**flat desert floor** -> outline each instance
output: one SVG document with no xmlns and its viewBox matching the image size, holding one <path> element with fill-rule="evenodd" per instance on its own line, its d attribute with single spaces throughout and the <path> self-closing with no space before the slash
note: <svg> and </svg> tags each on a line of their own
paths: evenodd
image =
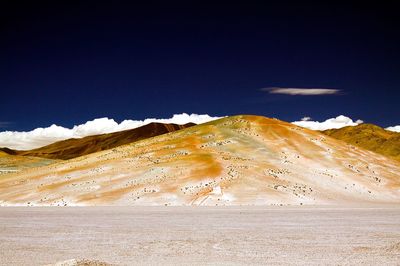
<svg viewBox="0 0 400 266">
<path fill-rule="evenodd" d="M 400 265 L 400 206 L 338 207 L 244 207 L 4 207 L 0 208 L 0 265 L 44 265 L 74 259 L 94 260 L 115 265 L 282 265 L 290 264 L 309 265 Z"/>
</svg>

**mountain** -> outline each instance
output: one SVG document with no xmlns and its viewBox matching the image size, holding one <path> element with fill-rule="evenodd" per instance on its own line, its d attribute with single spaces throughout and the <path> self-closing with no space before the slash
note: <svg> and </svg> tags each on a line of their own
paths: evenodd
<svg viewBox="0 0 400 266">
<path fill-rule="evenodd" d="M 195 125 L 194 123 L 190 123 L 183 125 L 157 123 L 151 123 L 138 128 L 112 133 L 88 136 L 83 138 L 75 139 L 69 139 L 56 142 L 46 146 L 35 149 L 24 151 L 13 150 L 6 148 L 0 148 L 0 150 L 11 155 L 32 156 L 53 159 L 61 159 L 65 160 L 112 148 L 140 140 L 175 131 Z"/>
<path fill-rule="evenodd" d="M 371 124 L 359 124 L 361 125 L 344 127 L 339 129 L 332 129 L 323 131 L 323 133 L 337 139 L 342 140 L 353 145 L 387 156 L 391 157 L 399 161 L 400 161 L 400 133 L 386 130 L 378 126 Z"/>
<path fill-rule="evenodd" d="M 0 205 L 214 205 L 306 205 L 313 204 L 400 203 L 400 162 L 329 137 L 321 132 L 306 129 L 279 120 L 256 116 L 241 115 L 229 117 L 150 138 L 69 160 L 17 173 L 7 174 L 0 178 Z"/>
</svg>

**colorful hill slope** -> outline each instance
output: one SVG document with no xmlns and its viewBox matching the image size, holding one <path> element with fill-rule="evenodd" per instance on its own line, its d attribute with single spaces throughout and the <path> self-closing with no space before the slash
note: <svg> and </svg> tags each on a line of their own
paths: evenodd
<svg viewBox="0 0 400 266">
<path fill-rule="evenodd" d="M 309 130 L 278 120 L 255 116 L 235 116 L 218 120 L 99 152 L 20 173 L 3 175 L 0 181 L 0 205 L 7 205 L 241 205 L 269 205 L 290 204 L 294 205 L 313 204 L 400 203 L 400 163 L 375 153 L 342 142 L 318 132 Z"/>
<path fill-rule="evenodd" d="M 344 127 L 339 129 L 332 129 L 323 131 L 323 133 L 337 139 L 342 140 L 353 145 L 369 150 L 373 151 L 380 154 L 391 157 L 400 161 L 400 133 L 389 131 L 382 128 L 378 126 L 371 124 L 359 124 L 361 125 Z"/>
<path fill-rule="evenodd" d="M 9 154 L 2 151 L 0 151 L 0 175 L 4 174 L 17 172 L 30 168 L 39 167 L 44 165 L 48 165 L 54 163 L 59 161 L 55 160 L 43 158 L 27 156 L 9 155 Z"/>
</svg>

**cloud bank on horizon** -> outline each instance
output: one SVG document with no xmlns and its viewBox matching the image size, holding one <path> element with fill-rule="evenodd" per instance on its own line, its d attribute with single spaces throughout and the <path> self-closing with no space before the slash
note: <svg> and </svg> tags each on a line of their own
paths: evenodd
<svg viewBox="0 0 400 266">
<path fill-rule="evenodd" d="M 292 122 L 293 124 L 313 130 L 319 130 L 336 129 L 341 128 L 347 126 L 355 126 L 360 124 L 364 122 L 362 120 L 358 120 L 354 121 L 350 118 L 346 116 L 342 115 L 340 115 L 335 118 L 331 118 L 326 120 L 322 122 L 316 121 L 311 121 L 311 117 L 303 117 L 300 121 L 296 121 Z"/>
<path fill-rule="evenodd" d="M 384 129 L 395 132 L 399 132 L 400 134 L 400 125 L 396 125 L 398 126 L 391 126 Z"/>
<path fill-rule="evenodd" d="M 355 126 L 364 123 L 362 120 L 358 120 L 354 121 L 350 118 L 346 116 L 342 115 L 340 115 L 335 118 L 331 118 L 326 120 L 322 122 L 317 121 L 313 121 L 312 122 L 311 117 L 304 117 L 299 121 L 295 121 L 291 123 L 305 128 L 307 128 L 313 130 L 321 130 L 336 129 L 348 126 Z M 394 126 L 386 127 L 385 129 L 389 131 L 398 132 L 400 133 L 400 125 L 398 125 Z"/>
<path fill-rule="evenodd" d="M 266 88 L 262 88 L 261 91 L 265 91 L 270 93 L 271 94 L 282 94 L 294 96 L 299 95 L 307 96 L 326 95 L 331 95 L 338 94 L 342 91 L 338 89 L 318 88 L 290 88 L 272 87 L 268 87 Z"/>
<path fill-rule="evenodd" d="M 125 120 L 118 124 L 114 119 L 104 118 L 100 118 L 89 121 L 83 124 L 74 126 L 72 129 L 59 126 L 54 124 L 45 128 L 37 128 L 31 131 L 24 132 L 12 131 L 8 131 L 0 132 L 0 147 L 6 147 L 19 150 L 28 150 L 44 146 L 52 143 L 58 141 L 71 138 L 81 138 L 86 136 L 106 133 L 110 133 L 125 130 L 136 128 L 152 122 L 181 124 L 192 123 L 200 124 L 204 123 L 221 118 L 222 117 L 213 117 L 206 114 L 191 114 L 184 113 L 180 114 L 175 114 L 170 118 L 164 119 L 150 118 L 143 120 Z"/>
<path fill-rule="evenodd" d="M 119 123 L 112 119 L 106 118 L 100 118 L 89 121 L 83 124 L 74 126 L 72 129 L 59 126 L 54 124 L 45 128 L 37 128 L 31 131 L 24 132 L 12 131 L 6 131 L 0 132 L 0 147 L 6 147 L 19 150 L 28 150 L 44 146 L 52 143 L 58 141 L 71 138 L 81 138 L 86 136 L 106 133 L 110 133 L 139 127 L 152 122 L 181 124 L 192 123 L 200 124 L 221 118 L 223 117 L 213 117 L 206 114 L 199 115 L 182 113 L 173 115 L 171 118 L 163 119 L 151 118 L 143 120 L 125 120 Z M 313 130 L 324 130 L 341 128 L 347 126 L 355 126 L 364 122 L 360 120 L 353 121 L 350 117 L 340 115 L 335 118 L 328 119 L 322 122 L 316 121 L 312 121 L 311 117 L 304 117 L 299 121 L 292 122 L 293 124 Z M 400 125 L 388 127 L 385 130 L 400 132 Z"/>
</svg>

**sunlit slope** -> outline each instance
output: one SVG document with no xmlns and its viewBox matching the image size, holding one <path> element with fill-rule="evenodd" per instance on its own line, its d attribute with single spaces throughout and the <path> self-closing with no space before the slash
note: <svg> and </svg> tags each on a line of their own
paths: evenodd
<svg viewBox="0 0 400 266">
<path fill-rule="evenodd" d="M 400 133 L 386 130 L 378 126 L 370 124 L 359 124 L 361 125 L 344 127 L 339 129 L 332 129 L 323 131 L 323 133 L 328 135 L 334 138 L 342 140 L 365 149 L 367 149 L 383 155 L 388 156 L 400 161 Z"/>
<path fill-rule="evenodd" d="M 361 149 L 329 137 L 319 132 L 304 129 L 282 121 L 255 116 L 234 116 L 148 139 L 100 152 L 17 174 L 5 175 L 0 181 L 0 202 L 4 205 L 26 204 L 31 205 L 234 205 L 245 204 L 254 205 L 291 204 L 295 205 L 308 204 L 333 204 L 365 202 L 375 202 L 400 203 L 400 166 L 399 162 L 366 150 Z"/>
<path fill-rule="evenodd" d="M 35 167 L 39 167 L 45 165 L 49 165 L 49 164 L 57 162 L 59 160 L 54 160 L 36 157 L 26 156 L 10 155 L 2 151 L 0 151 L 0 178 L 2 178 L 2 175 L 10 173 L 18 172 L 25 169 Z"/>
</svg>

